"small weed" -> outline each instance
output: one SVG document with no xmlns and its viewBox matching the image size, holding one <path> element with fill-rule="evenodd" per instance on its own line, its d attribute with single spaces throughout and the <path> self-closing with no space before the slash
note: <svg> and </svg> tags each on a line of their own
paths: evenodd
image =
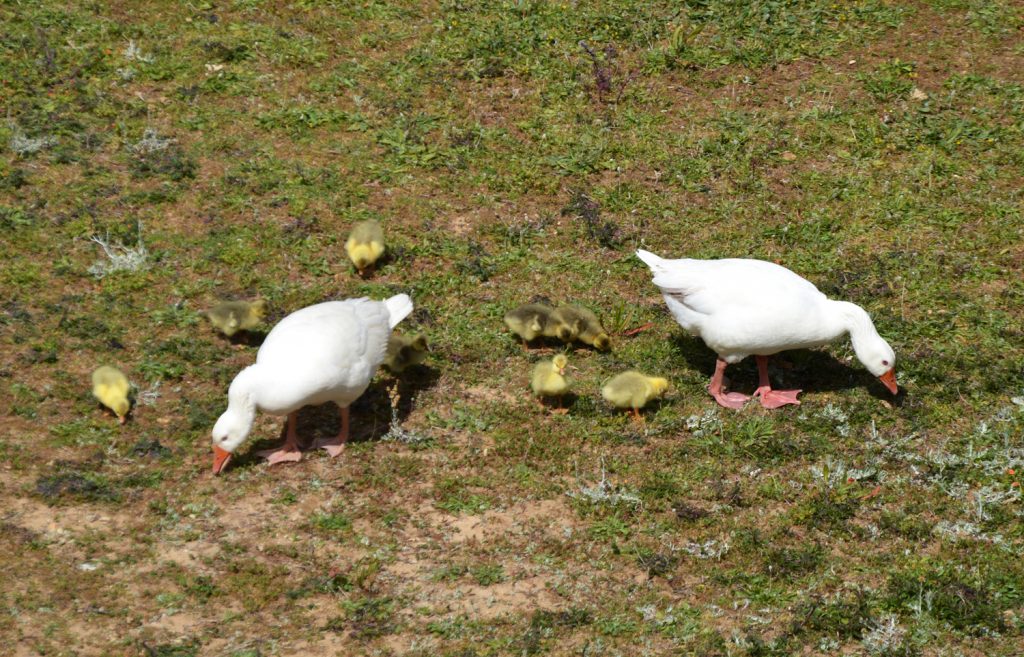
<svg viewBox="0 0 1024 657">
<path fill-rule="evenodd" d="M 481 245 L 472 241 L 467 248 L 466 256 L 459 261 L 456 268 L 463 273 L 474 277 L 481 282 L 487 282 L 495 272 L 491 257 Z"/>
<path fill-rule="evenodd" d="M 481 513 L 490 508 L 491 504 L 489 500 L 482 496 L 474 494 L 460 494 L 447 496 L 435 505 L 438 508 L 454 515 L 464 513 L 472 515 Z"/>
<path fill-rule="evenodd" d="M 842 640 L 862 638 L 865 632 L 871 629 L 873 624 L 870 596 L 867 592 L 859 589 L 849 593 L 839 594 L 833 599 L 816 598 L 801 604 L 796 611 L 796 624 L 799 631 L 811 631 Z"/>
<path fill-rule="evenodd" d="M 636 77 L 636 72 L 625 76 L 617 72 L 615 63 L 618 57 L 618 51 L 610 44 L 603 48 L 600 56 L 584 41 L 580 41 L 579 45 L 590 59 L 593 79 L 593 89 L 597 94 L 598 102 L 604 103 L 608 102 L 618 103 L 630 82 Z"/>
<path fill-rule="evenodd" d="M 481 586 L 490 586 L 507 580 L 504 572 L 504 568 L 501 564 L 487 563 L 469 568 L 469 573 L 476 583 Z"/>
<path fill-rule="evenodd" d="M 213 597 L 222 593 L 214 583 L 211 577 L 204 575 L 199 575 L 191 578 L 181 577 L 178 582 L 185 593 L 199 602 L 204 603 Z"/>
<path fill-rule="evenodd" d="M 591 524 L 589 529 L 589 533 L 593 538 L 603 541 L 613 541 L 625 538 L 631 534 L 631 527 L 617 515 L 611 515 Z"/>
<path fill-rule="evenodd" d="M 914 542 L 924 539 L 931 535 L 933 527 L 931 523 L 921 517 L 918 512 L 910 512 L 906 513 L 900 512 L 884 511 L 879 518 L 879 528 L 883 531 L 897 535 Z"/>
<path fill-rule="evenodd" d="M 555 612 L 544 610 L 535 611 L 531 616 L 529 626 L 520 641 L 521 653 L 525 655 L 535 655 L 543 652 L 543 642 L 545 638 L 552 637 L 558 629 L 573 629 L 589 625 L 594 621 L 592 615 L 588 610 L 575 608 L 563 611 Z"/>
<path fill-rule="evenodd" d="M 458 579 L 465 575 L 469 569 L 465 564 L 453 563 L 436 570 L 432 574 L 433 581 L 453 581 Z"/>
<path fill-rule="evenodd" d="M 298 502 L 298 494 L 294 489 L 287 487 L 280 487 L 273 498 L 271 499 L 271 503 L 281 505 L 292 505 Z M 313 524 L 317 526 L 321 526 L 319 517 L 314 516 Z"/>
<path fill-rule="evenodd" d="M 671 498 L 679 494 L 680 490 L 677 478 L 670 472 L 658 470 L 653 472 L 640 488 L 639 492 L 643 497 L 653 499 L 666 499 Z"/>
<path fill-rule="evenodd" d="M 673 509 L 677 518 L 682 521 L 687 522 L 693 522 L 709 516 L 711 512 L 699 506 L 694 505 L 684 500 L 678 500 L 673 503 Z"/>
<path fill-rule="evenodd" d="M 892 610 L 910 610 L 929 615 L 959 630 L 979 634 L 988 631 L 1003 631 L 1006 625 L 1002 610 L 1011 604 L 1009 600 L 997 598 L 987 585 L 980 581 L 971 581 L 959 573 L 957 567 L 941 565 L 931 568 L 916 569 L 895 573 L 890 577 L 886 590 L 886 604 Z"/>
<path fill-rule="evenodd" d="M 663 577 L 671 573 L 678 564 L 678 558 L 674 555 L 670 553 L 656 553 L 652 552 L 638 555 L 637 562 L 641 569 L 645 570 L 649 579 L 656 577 Z"/>
<path fill-rule="evenodd" d="M 866 90 L 874 97 L 876 101 L 883 102 L 907 96 L 913 88 L 912 78 L 916 68 L 914 64 L 902 61 L 897 58 L 878 67 L 870 74 L 861 76 L 861 80 Z"/>
<path fill-rule="evenodd" d="M 626 636 L 634 633 L 639 629 L 637 622 L 629 618 L 622 616 L 614 616 L 597 620 L 593 624 L 598 632 L 603 635 L 613 637 Z"/>
<path fill-rule="evenodd" d="M 325 533 L 333 535 L 350 532 L 352 526 L 352 522 L 347 516 L 337 513 L 316 512 L 312 517 L 310 522 L 311 526 Z"/>
<path fill-rule="evenodd" d="M 851 491 L 820 490 L 795 510 L 795 517 L 798 522 L 812 528 L 831 529 L 843 527 L 848 520 L 855 516 L 858 506 L 857 496 Z"/>
<path fill-rule="evenodd" d="M 222 586 L 225 592 L 240 600 L 246 610 L 252 612 L 265 608 L 280 597 L 286 592 L 288 573 L 283 567 L 277 566 L 271 567 L 254 560 L 245 559 L 232 562 L 228 567 L 223 579 Z"/>
<path fill-rule="evenodd" d="M 775 427 L 774 422 L 770 417 L 753 417 L 742 422 L 737 429 L 737 434 L 735 438 L 743 452 L 750 458 L 757 462 L 772 461 L 784 461 L 798 453 L 798 446 L 789 438 L 779 435 Z"/>
<path fill-rule="evenodd" d="M 164 176 L 173 181 L 181 181 L 194 178 L 197 170 L 197 164 L 189 157 L 175 140 L 161 138 L 154 130 L 147 128 L 139 142 L 129 146 L 128 150 L 131 155 L 129 162 L 129 169 L 136 178 L 147 178 L 155 176 Z"/>
<path fill-rule="evenodd" d="M 691 541 L 684 544 L 680 549 L 693 557 L 703 560 L 714 559 L 719 559 L 731 550 L 731 544 L 727 541 L 722 541 L 715 539 L 710 539 L 702 542 L 697 542 Z"/>
<path fill-rule="evenodd" d="M 619 237 L 619 229 L 612 220 L 602 220 L 600 214 L 600 204 L 581 190 L 576 190 L 571 193 L 570 201 L 561 211 L 562 215 L 575 216 L 583 222 L 588 237 L 602 247 L 613 249 L 618 248 L 622 243 Z"/>
<path fill-rule="evenodd" d="M 791 579 L 815 571 L 824 560 L 824 550 L 819 544 L 805 547 L 787 548 L 769 548 L 765 556 L 765 567 L 768 575 L 785 579 Z"/>
<path fill-rule="evenodd" d="M 581 485 L 577 491 L 570 491 L 566 493 L 570 498 L 584 502 L 596 507 L 604 506 L 611 508 L 622 507 L 634 509 L 642 506 L 642 500 L 638 495 L 622 486 L 616 485 L 606 478 L 606 473 L 602 470 L 602 479 L 592 486 Z"/>
<path fill-rule="evenodd" d="M 138 239 L 136 247 L 129 247 L 122 244 L 111 244 L 108 235 L 106 239 L 94 235 L 90 240 L 99 245 L 107 259 L 98 261 L 87 270 L 97 278 L 103 278 L 112 273 L 120 271 L 136 272 L 148 268 L 148 262 L 149 254 L 142 240 L 142 224 L 138 221 L 137 228 Z"/>
<path fill-rule="evenodd" d="M 133 456 L 162 459 L 168 457 L 172 451 L 155 439 L 139 439 L 131 448 L 129 453 Z"/>
<path fill-rule="evenodd" d="M 535 611 L 531 617 L 530 626 L 545 629 L 562 627 L 572 629 L 586 626 L 593 623 L 593 615 L 590 610 L 573 607 L 566 610 L 556 612 L 544 610 Z"/>
<path fill-rule="evenodd" d="M 290 599 L 299 599 L 310 595 L 319 593 L 332 594 L 339 594 L 352 590 L 353 586 L 346 576 L 339 573 L 322 576 L 312 576 L 303 581 L 299 586 L 286 592 L 286 596 Z"/>
<path fill-rule="evenodd" d="M 394 617 L 396 603 L 393 599 L 385 597 L 367 597 L 345 601 L 342 605 L 346 613 L 345 626 L 350 629 L 355 637 L 361 639 L 367 639 L 383 636 L 394 633 L 397 629 Z"/>
<path fill-rule="evenodd" d="M 34 154 L 56 145 L 59 141 L 56 137 L 50 136 L 44 136 L 33 138 L 28 137 L 16 126 L 11 126 L 12 133 L 9 143 L 9 148 L 17 155 L 21 157 Z"/>
<path fill-rule="evenodd" d="M 174 644 L 163 644 L 151 646 L 144 642 L 140 643 L 145 653 L 146 657 L 198 657 L 201 647 L 201 643 L 197 640 L 193 639 L 182 643 Z"/>
<path fill-rule="evenodd" d="M 897 616 L 889 614 L 875 621 L 871 630 L 865 634 L 861 643 L 867 653 L 873 657 L 910 657 L 916 653 L 908 643 L 906 629 L 901 626 Z"/>
</svg>

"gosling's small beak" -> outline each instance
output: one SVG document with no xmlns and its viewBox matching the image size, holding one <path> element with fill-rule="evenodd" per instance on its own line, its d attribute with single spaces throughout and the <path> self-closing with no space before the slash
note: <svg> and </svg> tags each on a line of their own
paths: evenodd
<svg viewBox="0 0 1024 657">
<path fill-rule="evenodd" d="M 213 471 L 214 476 L 220 474 L 226 466 L 231 457 L 231 453 L 215 445 L 213 447 L 214 454 Z"/>
<path fill-rule="evenodd" d="M 119 419 L 119 423 L 122 425 L 126 424 L 127 420 L 127 416 L 120 416 Z"/>
<path fill-rule="evenodd" d="M 894 395 L 898 394 L 898 389 L 895 372 L 895 368 L 893 368 L 877 378 L 885 385 L 890 392 Z"/>
</svg>

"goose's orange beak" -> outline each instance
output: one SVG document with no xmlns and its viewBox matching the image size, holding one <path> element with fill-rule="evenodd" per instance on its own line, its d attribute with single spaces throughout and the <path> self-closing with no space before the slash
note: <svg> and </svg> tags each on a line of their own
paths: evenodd
<svg viewBox="0 0 1024 657">
<path fill-rule="evenodd" d="M 894 395 L 898 394 L 898 389 L 895 372 L 895 368 L 893 368 L 877 378 L 885 385 L 890 392 Z"/>
<path fill-rule="evenodd" d="M 213 447 L 214 454 L 213 471 L 214 476 L 220 474 L 227 464 L 231 457 L 231 453 L 215 445 Z"/>
</svg>

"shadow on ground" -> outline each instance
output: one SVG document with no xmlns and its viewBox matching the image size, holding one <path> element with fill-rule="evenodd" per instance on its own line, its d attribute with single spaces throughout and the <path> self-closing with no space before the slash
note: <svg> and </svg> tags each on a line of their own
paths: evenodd
<svg viewBox="0 0 1024 657">
<path fill-rule="evenodd" d="M 396 417 L 399 422 L 403 422 L 413 410 L 418 394 L 435 386 L 440 377 L 440 371 L 434 368 L 420 365 L 408 369 L 397 378 L 393 376 L 383 376 L 376 379 L 362 396 L 352 404 L 350 416 L 350 443 L 375 441 L 386 435 L 391 429 L 393 418 L 390 391 L 397 383 L 398 401 Z M 336 404 L 330 402 L 322 405 L 303 407 L 298 413 L 297 431 L 303 445 L 308 445 L 317 438 L 336 436 L 340 429 L 340 413 Z M 277 447 L 284 441 L 286 422 L 281 418 L 281 428 L 277 439 L 256 441 L 246 452 L 233 461 L 231 468 L 246 468 L 263 461 L 255 452 Z"/>
<path fill-rule="evenodd" d="M 858 363 L 855 367 L 844 363 L 825 351 L 805 349 L 798 349 L 783 352 L 769 358 L 769 372 L 773 386 L 778 386 L 782 389 L 800 389 L 805 393 L 847 390 L 864 386 L 873 397 L 899 405 L 905 397 L 903 389 L 895 399 L 880 381 Z M 677 349 L 689 367 L 702 373 L 709 381 L 715 370 L 717 355 L 699 338 L 681 333 L 674 338 Z M 759 383 L 755 358 L 748 357 L 739 363 L 730 365 L 726 371 L 726 376 L 730 383 L 729 390 L 751 395 Z M 782 385 L 777 384 L 781 375 Z"/>
</svg>

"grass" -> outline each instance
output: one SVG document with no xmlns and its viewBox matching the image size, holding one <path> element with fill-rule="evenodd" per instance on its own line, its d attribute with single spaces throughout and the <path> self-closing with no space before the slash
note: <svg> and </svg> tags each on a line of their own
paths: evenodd
<svg viewBox="0 0 1024 657">
<path fill-rule="evenodd" d="M 1021 245 L 1024 102 L 1018 4 L 975 0 L 616 2 L 395 2 L 57 3 L 0 3 L 0 304 L 3 545 L 18 573 L 1 595 L 0 637 L 28 654 L 266 655 L 355 653 L 478 656 L 511 654 L 894 655 L 1016 654 L 1024 623 L 1020 474 L 1024 469 L 1024 250 Z M 352 410 L 356 439 L 337 461 L 310 454 L 302 464 L 268 470 L 250 453 L 277 440 L 281 423 L 261 416 L 250 445 L 219 480 L 209 477 L 209 436 L 235 372 L 252 362 L 259 339 L 231 342 L 211 330 L 200 312 L 222 297 L 265 298 L 271 325 L 294 309 L 325 299 L 410 292 L 432 355 L 396 387 L 382 375 Z M 765 258 L 795 269 L 830 295 L 862 304 L 897 351 L 903 396 L 893 404 L 842 343 L 773 360 L 772 376 L 803 390 L 803 405 L 773 412 L 719 409 L 704 392 L 714 355 L 673 323 L 634 252 L 637 246 L 676 256 Z M 576 395 L 566 416 L 549 416 L 528 398 L 527 375 L 536 359 L 502 329 L 504 310 L 540 296 L 594 307 L 614 335 L 611 353 L 574 350 Z M 626 367 L 667 376 L 673 387 L 640 428 L 603 406 L 599 384 Z M 125 370 L 138 391 L 130 422 L 123 427 L 89 395 L 90 370 L 108 362 Z M 350 225 L 368 218 L 384 223 L 390 252 L 370 278 L 356 276 L 341 249 Z M 338 427 L 334 408 L 303 411 L 301 435 L 331 435 Z M 753 389 L 757 370 L 748 362 L 729 369 L 736 388 Z"/>
</svg>

